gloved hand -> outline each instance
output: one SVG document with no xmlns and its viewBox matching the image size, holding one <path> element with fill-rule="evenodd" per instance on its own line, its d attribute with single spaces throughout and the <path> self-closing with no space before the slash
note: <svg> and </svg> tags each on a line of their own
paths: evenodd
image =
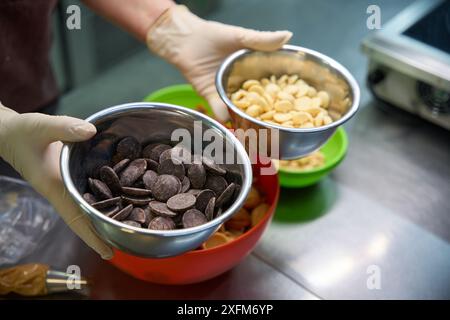
<svg viewBox="0 0 450 320">
<path fill-rule="evenodd" d="M 292 35 L 290 31 L 261 32 L 240 27 L 204 20 L 191 13 L 185 6 L 179 5 L 170 7 L 150 28 L 147 34 L 147 45 L 154 52 L 179 68 L 187 79 L 201 95 L 206 98 L 219 120 L 225 121 L 228 117 L 227 109 L 217 94 L 215 86 L 215 75 L 218 68 L 226 56 L 239 49 L 246 48 L 264 51 L 270 51 L 278 49 L 290 39 Z"/>
<path fill-rule="evenodd" d="M 93 136 L 96 132 L 95 126 L 82 120 L 65 116 L 52 116 L 36 113 L 19 114 L 12 110 L 5 107 L 0 102 L 0 156 L 9 163 L 42 195 L 49 201 L 67 224 L 83 241 L 105 259 L 110 259 L 113 254 L 111 248 L 99 238 L 88 219 L 67 193 L 62 181 L 59 168 L 59 158 L 62 145 L 60 141 L 75 142 L 86 140 Z"/>
</svg>

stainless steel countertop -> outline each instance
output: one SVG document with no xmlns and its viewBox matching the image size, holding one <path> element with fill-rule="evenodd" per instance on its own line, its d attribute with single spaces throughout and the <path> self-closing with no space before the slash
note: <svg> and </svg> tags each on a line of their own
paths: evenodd
<svg viewBox="0 0 450 320">
<path fill-rule="evenodd" d="M 383 109 L 381 104 L 373 100 L 364 84 L 366 60 L 359 51 L 359 42 L 369 31 L 365 29 L 366 9 L 370 1 L 350 1 L 286 1 L 284 6 L 275 7 L 273 2 L 264 4 L 256 1 L 239 2 L 240 10 L 236 11 L 237 1 L 227 1 L 211 19 L 264 29 L 284 28 L 291 29 L 296 33 L 292 43 L 310 47 L 329 55 L 345 65 L 355 75 L 362 89 L 362 104 L 359 112 L 346 127 L 350 140 L 348 154 L 344 161 L 331 175 L 318 185 L 304 189 L 282 190 L 280 204 L 273 222 L 256 250 L 235 269 L 209 281 L 189 286 L 163 286 L 146 283 L 133 279 L 99 258 L 78 240 L 61 221 L 41 248 L 25 261 L 45 262 L 62 269 L 72 264 L 79 265 L 83 275 L 95 281 L 90 298 L 197 298 L 252 299 L 421 298 L 450 298 L 450 133 L 407 114 L 390 109 Z M 144 93 L 162 86 L 179 82 L 181 76 L 168 66 L 146 53 L 140 53 L 97 80 L 64 97 L 61 106 L 61 113 L 84 116 L 94 112 L 93 105 L 100 107 L 143 98 Z M 384 22 L 411 1 L 379 1 Z M 367 289 L 368 267 L 376 265 L 381 274 L 381 290 Z M 150 87 L 132 79 L 142 79 L 156 73 L 163 75 L 152 81 Z M 256 5 L 261 9 L 261 17 L 247 19 Z M 124 75 L 131 84 L 128 92 L 123 86 Z M 334 28 L 330 28 L 319 21 L 332 21 Z M 83 297 L 71 294 L 60 297 Z M 346 13 L 336 16 L 336 10 Z"/>
</svg>

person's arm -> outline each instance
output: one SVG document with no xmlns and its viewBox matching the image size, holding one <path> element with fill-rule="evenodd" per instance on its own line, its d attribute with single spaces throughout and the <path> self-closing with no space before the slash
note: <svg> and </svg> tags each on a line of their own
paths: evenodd
<svg viewBox="0 0 450 320">
<path fill-rule="evenodd" d="M 82 2 L 95 12 L 103 16 L 135 36 L 141 41 L 145 42 L 147 32 L 150 27 L 161 15 L 166 10 L 175 5 L 175 3 L 171 0 L 82 0 Z"/>
<path fill-rule="evenodd" d="M 149 49 L 177 67 L 194 87 L 200 95 L 206 98 L 218 119 L 225 121 L 228 117 L 227 108 L 218 95 L 215 85 L 215 75 L 220 65 L 226 57 L 237 50 L 244 48 L 261 51 L 275 51 L 291 39 L 292 33 L 288 31 L 281 31 L 271 32 L 259 31 L 202 19 L 189 11 L 187 7 L 179 4 L 166 10 L 150 27 L 147 34 L 147 44 Z"/>
<path fill-rule="evenodd" d="M 117 24 L 134 35 L 141 40 L 146 42 L 149 49 L 177 67 L 197 91 L 201 95 L 209 102 L 218 120 L 226 120 L 229 116 L 226 107 L 219 97 L 214 84 L 214 77 L 217 70 L 224 58 L 236 50 L 244 48 L 266 51 L 276 50 L 289 41 L 292 35 L 290 31 L 261 32 L 202 19 L 191 13 L 185 6 L 177 5 L 171 0 L 82 0 L 90 8 Z"/>
</svg>

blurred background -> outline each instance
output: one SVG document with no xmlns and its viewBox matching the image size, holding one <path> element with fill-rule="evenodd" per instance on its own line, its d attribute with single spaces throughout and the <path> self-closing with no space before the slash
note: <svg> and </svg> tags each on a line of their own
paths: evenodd
<svg viewBox="0 0 450 320">
<path fill-rule="evenodd" d="M 52 53 L 54 68 L 60 87 L 64 93 L 61 101 L 60 112 L 85 117 L 106 106 L 142 99 L 147 93 L 163 87 L 185 81 L 175 68 L 157 57 L 151 55 L 144 45 L 91 11 L 78 1 L 68 0 L 60 0 L 54 16 L 54 47 Z M 329 55 L 347 67 L 353 74 L 360 84 L 364 84 L 367 67 L 367 60 L 359 49 L 360 41 L 372 31 L 366 27 L 367 14 L 366 9 L 373 2 L 353 0 L 347 1 L 297 1 L 293 0 L 271 1 L 250 0 L 245 2 L 232 0 L 218 1 L 191 0 L 178 2 L 185 4 L 195 13 L 208 19 L 260 30 L 292 30 L 294 35 L 290 43 L 307 47 Z M 382 23 L 386 22 L 413 1 L 407 0 L 396 1 L 376 1 L 382 10 L 381 15 Z M 66 7 L 72 4 L 78 4 L 82 9 L 81 30 L 68 30 L 65 24 L 67 16 Z M 369 101 L 370 97 L 363 89 L 362 106 Z"/>
</svg>

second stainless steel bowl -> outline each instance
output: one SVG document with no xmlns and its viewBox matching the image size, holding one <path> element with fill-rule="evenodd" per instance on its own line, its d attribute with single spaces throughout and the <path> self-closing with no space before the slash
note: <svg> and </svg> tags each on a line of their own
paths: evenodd
<svg viewBox="0 0 450 320">
<path fill-rule="evenodd" d="M 216 75 L 216 87 L 221 98 L 227 106 L 235 128 L 248 129 L 255 129 L 261 140 L 260 129 L 268 129 L 266 145 L 270 156 L 283 159 L 292 159 L 304 156 L 318 149 L 328 140 L 338 127 L 350 119 L 357 111 L 360 99 L 360 92 L 358 84 L 349 71 L 336 61 L 327 56 L 313 50 L 291 45 L 285 45 L 280 49 L 273 52 L 265 52 L 246 50 L 240 50 L 232 54 L 223 62 Z M 288 128 L 267 123 L 256 119 L 248 115 L 231 102 L 230 95 L 239 89 L 243 82 L 250 79 L 259 79 L 273 75 L 278 77 L 284 74 L 291 75 L 295 74 L 317 89 L 326 91 L 330 96 L 330 104 L 329 111 L 334 121 L 327 125 L 314 128 Z M 277 142 L 278 152 L 273 150 L 271 138 L 278 136 Z"/>
<path fill-rule="evenodd" d="M 232 216 L 243 204 L 251 187 L 252 179 L 252 171 L 250 161 L 243 147 L 230 131 L 214 120 L 196 111 L 173 105 L 158 103 L 130 103 L 109 108 L 101 111 L 85 119 L 97 126 L 97 134 L 93 139 L 81 143 L 67 144 L 63 147 L 60 161 L 62 178 L 69 193 L 75 201 L 87 215 L 102 238 L 113 246 L 123 251 L 140 256 L 151 257 L 164 257 L 177 255 L 194 249 L 201 245 L 221 224 Z M 229 155 L 230 151 L 236 160 L 233 164 L 225 164 L 226 169 L 239 173 L 242 177 L 241 191 L 234 203 L 220 216 L 205 224 L 193 228 L 162 231 L 145 229 L 129 226 L 106 216 L 91 206 L 83 199 L 82 194 L 86 192 L 87 178 L 95 166 L 110 159 L 116 142 L 126 136 L 133 136 L 144 145 L 151 142 L 171 141 L 171 134 L 176 129 L 186 129 L 193 136 L 204 133 L 208 129 L 212 129 L 224 142 L 224 151 Z"/>
</svg>

